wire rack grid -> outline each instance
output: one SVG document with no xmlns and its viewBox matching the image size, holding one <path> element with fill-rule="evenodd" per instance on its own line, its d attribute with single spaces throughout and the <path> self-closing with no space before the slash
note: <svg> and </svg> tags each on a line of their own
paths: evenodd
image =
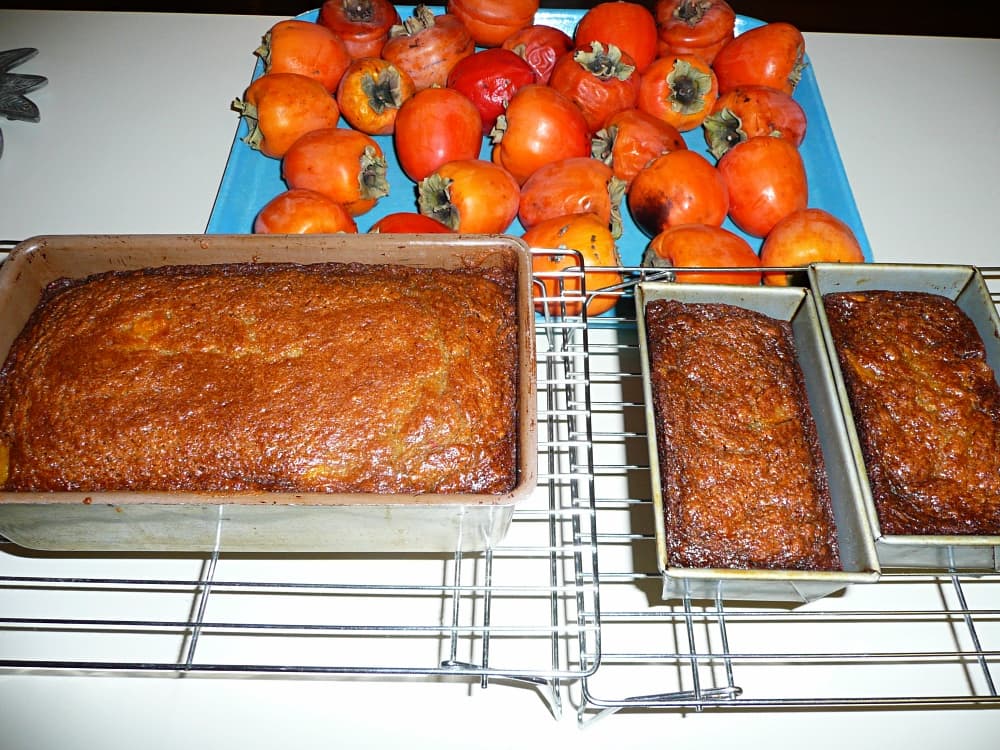
<svg viewBox="0 0 1000 750">
<path fill-rule="evenodd" d="M 465 679 L 482 685 L 501 679 L 536 685 L 555 714 L 561 712 L 561 685 L 596 669 L 599 639 L 595 530 L 587 400 L 580 397 L 588 372 L 579 321 L 547 319 L 537 321 L 536 359 L 538 382 L 538 490 L 517 507 L 504 543 L 482 553 L 282 556 L 252 556 L 216 551 L 207 555 L 45 553 L 0 542 L 0 669 L 119 672 L 410 676 Z"/>
<path fill-rule="evenodd" d="M 210 556 L 84 556 L 38 553 L 0 544 L 0 669 L 323 675 L 407 675 L 489 681 L 511 679 L 537 686 L 558 716 L 565 685 L 579 685 L 577 719 L 583 725 L 624 710 L 789 710 L 802 707 L 1000 707 L 995 675 L 1000 656 L 1000 574 L 885 573 L 879 583 L 855 587 L 803 606 L 733 606 L 730 602 L 664 601 L 655 555 L 646 433 L 633 296 L 636 281 L 669 277 L 672 269 L 621 268 L 614 316 L 586 317 L 578 303 L 587 293 L 578 265 L 536 280 L 537 291 L 555 307 L 537 320 L 539 415 L 539 491 L 515 512 L 511 531 L 499 547 L 477 555 L 266 558 L 217 553 Z M 982 269 L 992 285 L 1000 284 L 1000 269 Z"/>
<path fill-rule="evenodd" d="M 966 706 L 1000 708 L 996 671 L 1000 662 L 1000 573 L 957 573 L 929 575 L 918 572 L 884 572 L 878 583 L 854 586 L 824 599 L 798 606 L 663 599 L 656 554 L 641 369 L 633 298 L 634 284 L 664 271 L 624 267 L 616 316 L 588 320 L 589 377 L 595 451 L 595 502 L 597 510 L 601 640 L 600 669 L 583 677 L 578 719 L 583 725 L 625 709 L 694 712 L 713 710 L 791 710 L 797 708 L 945 707 Z M 1000 268 L 981 269 L 992 291 L 1000 282 Z"/>
</svg>

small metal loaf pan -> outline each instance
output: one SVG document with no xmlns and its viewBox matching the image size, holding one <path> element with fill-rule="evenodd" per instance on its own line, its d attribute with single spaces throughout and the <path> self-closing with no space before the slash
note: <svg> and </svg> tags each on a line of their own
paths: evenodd
<svg viewBox="0 0 1000 750">
<path fill-rule="evenodd" d="M 868 523 L 860 496 L 859 485 L 835 389 L 832 382 L 814 307 L 808 290 L 800 287 L 779 287 L 643 282 L 636 287 L 637 315 L 651 475 L 658 566 L 664 580 L 663 595 L 665 599 L 690 598 L 805 603 L 831 594 L 853 583 L 872 583 L 879 579 L 879 569 Z M 776 319 L 790 321 L 799 360 L 826 467 L 842 567 L 836 571 L 817 571 L 717 568 L 680 568 L 669 565 L 657 438 L 645 317 L 646 305 L 658 299 L 671 299 L 686 303 L 724 303 L 756 311 Z"/>
<path fill-rule="evenodd" d="M 534 320 L 529 249 L 517 239 L 503 236 L 339 234 L 335 235 L 212 235 L 52 236 L 30 239 L 16 246 L 0 269 L 0 361 L 4 360 L 13 342 L 37 304 L 46 284 L 60 278 L 79 278 L 101 272 L 190 264 L 285 262 L 305 264 L 333 261 L 452 268 L 508 267 L 517 273 L 516 313 L 519 325 L 517 486 L 505 494 L 415 494 L 409 495 L 308 493 L 56 492 L 0 492 L 0 534 L 21 546 L 35 549 L 85 551 L 226 551 L 279 553 L 310 552 L 401 552 L 448 553 L 483 550 L 499 543 L 509 528 L 516 504 L 535 491 L 537 475 L 537 428 Z"/>
<path fill-rule="evenodd" d="M 832 375 L 846 420 L 846 428 L 854 460 L 858 468 L 862 497 L 873 533 L 880 564 L 885 568 L 916 569 L 1000 571 L 1000 536 L 972 535 L 890 535 L 882 533 L 855 423 L 836 349 L 822 302 L 823 295 L 836 292 L 881 290 L 896 291 L 917 291 L 938 294 L 953 300 L 972 321 L 984 343 L 987 360 L 1000 382 L 1000 320 L 983 276 L 975 267 L 966 265 L 914 264 L 851 264 L 826 263 L 812 265 L 808 271 L 809 284 L 813 292 L 821 327 L 831 363 Z"/>
</svg>

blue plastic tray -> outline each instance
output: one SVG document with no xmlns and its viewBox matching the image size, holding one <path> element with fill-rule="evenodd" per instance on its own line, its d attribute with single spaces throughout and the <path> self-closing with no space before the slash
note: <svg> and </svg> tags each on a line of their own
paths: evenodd
<svg viewBox="0 0 1000 750">
<path fill-rule="evenodd" d="M 807 66 L 794 94 L 807 116 L 807 134 L 800 148 L 806 166 L 809 183 L 809 206 L 826 209 L 850 225 L 857 236 L 867 260 L 872 261 L 872 255 L 811 66 Z M 206 232 L 211 233 L 251 233 L 255 216 L 268 201 L 286 188 L 280 176 L 280 161 L 263 156 L 241 141 L 248 129 L 241 117 Z M 393 212 L 417 210 L 416 186 L 400 169 L 396 160 L 391 136 L 377 136 L 388 163 L 389 195 L 381 199 L 373 210 L 357 218 L 358 232 L 366 232 L 378 218 Z M 622 208 L 624 228 L 618 243 L 623 265 L 638 266 L 649 239 L 632 221 L 624 204 Z M 535 22 L 560 28 L 571 35 L 584 10 L 539 10 Z M 708 152 L 701 127 L 684 134 L 687 145 L 715 162 Z M 736 33 L 763 24 L 760 20 L 738 15 Z M 755 250 L 759 250 L 761 240 L 744 234 L 728 221 L 723 226 L 746 238 Z M 524 232 L 517 220 L 506 233 L 519 236 Z M 397 6 L 402 19 L 412 14 L 413 6 Z M 484 138 L 482 157 L 488 159 L 491 149 L 490 139 Z M 305 20 L 315 21 L 318 11 L 313 10 L 297 17 Z M 263 67 L 259 60 L 253 72 L 253 79 L 262 74 Z M 431 6 L 436 14 L 444 11 L 439 7 Z M 234 97 L 244 93 L 233 92 Z"/>
</svg>

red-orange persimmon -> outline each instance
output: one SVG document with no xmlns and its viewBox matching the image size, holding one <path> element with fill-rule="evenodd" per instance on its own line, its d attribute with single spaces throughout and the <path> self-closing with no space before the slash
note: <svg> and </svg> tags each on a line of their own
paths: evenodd
<svg viewBox="0 0 1000 750">
<path fill-rule="evenodd" d="M 317 22 L 338 34 L 343 40 L 353 58 L 379 56 L 393 26 L 400 23 L 400 17 L 392 0 L 326 0 L 320 7 Z"/>
<path fill-rule="evenodd" d="M 796 147 L 787 140 L 770 136 L 756 136 L 731 148 L 718 162 L 718 170 L 725 182 L 729 196 L 729 215 L 735 225 L 748 234 L 758 237 L 766 236 L 778 221 L 793 211 L 805 208 L 808 203 L 808 185 L 804 162 Z"/>
<path fill-rule="evenodd" d="M 394 134 L 394 147 L 400 167 L 411 180 L 418 182 L 446 162 L 458 159 L 472 159 L 479 155 L 482 145 L 482 126 L 479 111 L 467 97 L 455 89 L 432 87 L 418 92 L 404 102 L 397 113 Z"/>
<path fill-rule="evenodd" d="M 697 54 L 711 64 L 721 48 L 735 37 L 735 12 L 726 0 L 657 0 L 654 11 L 657 24 L 659 44 L 659 56 L 682 54 Z"/>
<path fill-rule="evenodd" d="M 695 267 L 707 269 L 716 268 L 759 268 L 760 260 L 747 241 L 736 233 L 719 226 L 700 224 L 685 224 L 670 227 L 653 238 L 648 245 L 643 264 L 651 266 Z M 705 271 L 675 272 L 675 281 L 690 283 L 741 284 L 757 285 L 761 282 L 762 275 L 760 271 Z"/>
<path fill-rule="evenodd" d="M 346 233 L 357 233 L 357 227 L 355 221 L 344 207 L 323 194 L 307 189 L 290 189 L 280 193 L 269 201 L 256 216 L 253 228 L 254 233 L 265 234 Z"/>
<path fill-rule="evenodd" d="M 589 156 L 591 147 L 590 130 L 584 115 L 573 102 L 550 86 L 530 84 L 518 90 L 511 100 L 504 115 L 499 118 L 493 136 L 492 160 L 509 170 L 519 184 L 523 184 L 533 172 L 545 164 L 576 156 Z"/>
<path fill-rule="evenodd" d="M 577 24 L 574 35 L 575 47 L 587 47 L 594 41 L 615 45 L 632 59 L 641 74 L 656 56 L 658 45 L 656 20 L 651 11 L 645 6 L 639 3 L 615 0 L 595 5 L 586 11 Z"/>
<path fill-rule="evenodd" d="M 482 47 L 498 47 L 514 33 L 532 24 L 539 5 L 539 0 L 447 0 L 447 11 L 462 21 L 478 45 Z"/>
<path fill-rule="evenodd" d="M 725 181 L 717 168 L 695 150 L 676 150 L 656 158 L 633 179 L 627 194 L 627 203 L 635 224 L 651 238 L 673 225 L 699 223 L 720 226 L 726 218 L 729 208 L 729 199 Z"/>
</svg>

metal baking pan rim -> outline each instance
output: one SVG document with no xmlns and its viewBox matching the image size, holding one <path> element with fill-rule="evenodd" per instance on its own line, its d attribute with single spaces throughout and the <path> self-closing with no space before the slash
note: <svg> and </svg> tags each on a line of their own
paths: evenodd
<svg viewBox="0 0 1000 750">
<path fill-rule="evenodd" d="M 301 507 L 399 507 L 464 505 L 469 506 L 500 506 L 517 503 L 523 496 L 531 493 L 535 488 L 527 483 L 522 483 L 511 491 L 495 495 L 463 493 L 448 494 L 444 493 L 408 494 L 342 493 L 304 492 L 300 493 L 250 491 L 246 492 L 128 491 L 87 492 L 83 491 L 19 492 L 0 492 L 0 505 L 102 506 L 158 506 L 165 507 L 238 505 L 248 507 L 260 506 Z"/>
<path fill-rule="evenodd" d="M 873 277 L 889 274 L 954 274 L 958 280 L 949 287 L 963 291 L 975 284 L 985 296 L 984 302 L 990 301 L 988 288 L 978 268 L 970 264 L 921 263 L 814 263 L 807 267 L 808 280 L 828 357 L 832 378 L 839 397 L 847 434 L 852 446 L 861 495 L 878 550 L 890 552 L 907 547 L 928 549 L 965 548 L 1000 548 L 1000 535 L 929 535 L 883 534 L 860 446 L 860 442 L 846 390 L 846 386 L 822 300 L 822 295 L 827 292 L 822 283 L 824 274 L 840 275 L 855 272 L 866 284 L 872 282 Z M 1000 336 L 1000 321 L 994 304 L 990 303 L 986 305 L 996 336 Z M 890 288 L 930 290 L 910 285 L 900 285 L 896 282 Z M 893 565 L 894 558 L 880 560 L 882 564 Z M 838 291 L 850 291 L 857 287 L 838 287 Z M 991 362 L 999 378 L 1000 371 Z M 827 283 L 844 283 L 835 279 Z M 943 283 L 938 292 L 943 293 Z"/>
<path fill-rule="evenodd" d="M 294 538 L 296 508 L 319 518 L 323 533 L 307 527 L 313 551 L 454 551 L 456 528 L 461 531 L 461 548 L 471 551 L 496 543 L 505 535 L 515 505 L 535 492 L 537 485 L 537 406 L 536 361 L 530 251 L 520 239 L 504 235 L 274 235 L 109 234 L 103 235 L 42 235 L 19 242 L 0 269 L 4 301 L 10 299 L 17 316 L 29 314 L 37 302 L 33 289 L 55 275 L 79 277 L 105 271 L 191 263 L 268 262 L 315 263 L 335 261 L 379 264 L 395 262 L 456 268 L 512 264 L 517 270 L 516 310 L 519 332 L 519 382 L 516 473 L 514 488 L 498 494 L 430 493 L 214 492 L 0 492 L 0 533 L 31 549 L 131 549 L 137 551 L 188 549 L 183 540 L 177 542 L 170 526 L 198 514 L 198 528 L 190 549 L 202 549 L 206 512 L 215 516 L 231 508 L 241 520 L 227 525 L 228 549 L 282 551 L 276 545 L 257 539 L 254 519 L 272 518 L 280 511 L 294 551 L 303 551 Z M 349 517 L 363 521 L 376 543 L 362 548 L 351 534 L 337 540 L 336 519 Z M 130 507 L 141 515 L 153 514 L 162 532 L 149 536 L 147 527 L 134 531 L 126 530 Z M 94 538 L 71 537 L 60 518 L 69 523 L 97 524 Z M 395 522 L 397 511 L 405 517 L 426 516 L 407 543 L 399 535 L 412 533 Z M 34 543 L 27 543 L 26 524 L 31 526 Z M 51 524 L 37 533 L 38 524 Z M 376 526 L 386 527 L 380 537 Z"/>
<path fill-rule="evenodd" d="M 877 542 L 888 545 L 933 546 L 1000 546 L 1000 536 L 990 535 L 896 535 L 883 535 L 875 537 Z"/>
<path fill-rule="evenodd" d="M 881 575 L 870 527 L 860 499 L 856 471 L 844 478 L 850 488 L 842 502 L 859 527 L 858 554 L 864 561 L 858 570 L 833 570 L 823 571 L 777 568 L 687 568 L 667 565 L 666 532 L 653 407 L 648 358 L 648 343 L 644 321 L 644 312 L 649 290 L 669 290 L 684 296 L 694 295 L 726 298 L 771 296 L 777 298 L 786 297 L 800 307 L 804 305 L 815 315 L 810 291 L 803 287 L 763 287 L 716 284 L 679 284 L 675 282 L 648 281 L 639 283 L 636 288 L 637 306 L 637 327 L 643 376 L 644 409 L 647 423 L 649 460 L 652 491 L 657 566 L 666 586 L 670 581 L 697 580 L 721 584 L 763 582 L 767 585 L 812 583 L 831 587 L 830 591 L 855 583 L 876 583 Z M 817 339 L 816 344 L 821 347 L 818 326 L 813 325 L 813 336 Z M 788 601 L 776 595 L 773 601 Z"/>
<path fill-rule="evenodd" d="M 877 580 L 879 576 L 879 571 L 808 570 L 781 568 L 777 569 L 753 568 L 685 568 L 672 566 L 660 571 L 663 575 L 679 579 L 700 579 L 745 581 L 749 580 L 795 582 L 868 583 Z"/>
</svg>

